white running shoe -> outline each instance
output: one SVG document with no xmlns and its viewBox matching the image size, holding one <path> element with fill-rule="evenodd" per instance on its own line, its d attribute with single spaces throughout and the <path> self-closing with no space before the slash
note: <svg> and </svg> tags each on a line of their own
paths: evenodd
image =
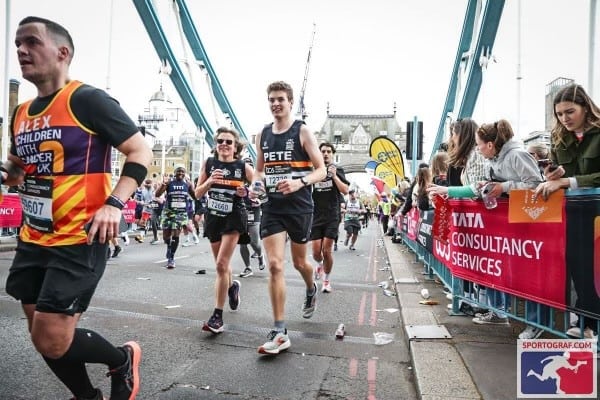
<svg viewBox="0 0 600 400">
<path fill-rule="evenodd" d="M 278 352 L 285 350 L 289 348 L 291 344 L 286 329 L 282 332 L 277 331 L 273 329 L 268 335 L 268 341 L 258 348 L 258 353 L 263 354 L 268 354 L 275 355 L 280 353 Z"/>
<path fill-rule="evenodd" d="M 315 269 L 314 275 L 314 279 L 316 280 L 320 280 L 323 273 L 324 268 L 323 267 L 323 263 L 319 263 Z"/>
<path fill-rule="evenodd" d="M 566 331 L 566 335 L 571 336 L 569 337 L 577 338 L 592 339 L 597 340 L 598 337 L 591 328 L 587 327 L 585 327 L 584 331 L 582 336 L 581 329 L 578 327 L 572 327 Z"/>
<path fill-rule="evenodd" d="M 322 292 L 325 293 L 331 293 L 332 289 L 329 280 L 324 280 L 323 283 L 322 288 Z"/>
<path fill-rule="evenodd" d="M 521 339 L 536 339 L 540 337 L 543 332 L 543 330 L 539 328 L 532 326 L 528 326 L 519 334 L 518 338 Z"/>
</svg>

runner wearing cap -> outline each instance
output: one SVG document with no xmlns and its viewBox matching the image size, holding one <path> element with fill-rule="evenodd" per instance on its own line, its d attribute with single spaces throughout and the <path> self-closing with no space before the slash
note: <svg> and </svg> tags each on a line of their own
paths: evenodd
<svg viewBox="0 0 600 400">
<path fill-rule="evenodd" d="M 344 217 L 344 228 L 347 232 L 344 244 L 346 247 L 350 243 L 349 250 L 355 250 L 355 244 L 361 227 L 360 216 L 366 212 L 364 206 L 356 196 L 356 191 L 352 189 L 349 192 L 349 197 L 346 205 L 346 209 Z"/>
</svg>

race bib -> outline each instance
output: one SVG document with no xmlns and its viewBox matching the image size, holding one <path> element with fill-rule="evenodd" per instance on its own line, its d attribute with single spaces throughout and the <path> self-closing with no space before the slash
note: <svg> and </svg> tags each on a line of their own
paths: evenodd
<svg viewBox="0 0 600 400">
<path fill-rule="evenodd" d="M 333 181 L 331 180 L 326 180 L 324 181 L 318 182 L 313 185 L 315 190 L 320 190 L 329 189 L 333 187 Z"/>
<path fill-rule="evenodd" d="M 25 222 L 32 228 L 42 232 L 50 233 L 54 231 L 53 226 L 52 203 L 52 181 L 47 179 L 37 178 L 27 178 L 21 189 L 21 199 L 22 209 L 25 216 Z"/>
<path fill-rule="evenodd" d="M 265 183 L 268 191 L 271 192 L 275 191 L 275 189 L 279 181 L 286 180 L 286 179 L 291 180 L 292 178 L 292 170 L 291 166 L 287 165 L 277 165 L 273 166 L 268 166 L 265 170 L 267 173 L 265 177 Z"/>
<path fill-rule="evenodd" d="M 233 205 L 231 202 L 222 201 L 211 198 L 209 198 L 208 205 L 209 210 L 213 210 L 219 212 L 217 213 L 226 214 L 232 213 Z"/>
<path fill-rule="evenodd" d="M 171 205 L 170 208 L 172 209 L 179 210 L 186 209 L 186 202 L 184 201 L 173 201 L 169 204 Z"/>
</svg>

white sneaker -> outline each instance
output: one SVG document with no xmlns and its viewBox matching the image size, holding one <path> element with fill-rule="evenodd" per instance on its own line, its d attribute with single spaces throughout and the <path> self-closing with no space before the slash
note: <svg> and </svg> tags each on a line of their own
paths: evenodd
<svg viewBox="0 0 600 400">
<path fill-rule="evenodd" d="M 194 244 L 199 244 L 200 242 L 199 237 L 195 236 L 197 237 L 194 237 Z"/>
<path fill-rule="evenodd" d="M 503 325 L 509 325 L 508 317 L 500 316 L 491 311 L 478 317 L 473 318 L 472 321 L 477 324 L 482 324 Z"/>
<path fill-rule="evenodd" d="M 588 327 L 585 328 L 582 337 L 581 330 L 579 327 L 572 327 L 566 331 L 566 335 L 576 338 L 593 339 L 597 340 L 597 335 L 595 335 L 592 329 Z"/>
<path fill-rule="evenodd" d="M 316 280 L 320 280 L 321 276 L 323 273 L 323 264 L 321 263 L 319 263 L 315 269 L 314 272 L 314 279 Z"/>
<path fill-rule="evenodd" d="M 325 293 L 331 293 L 332 289 L 329 280 L 324 280 L 323 283 L 322 288 L 322 292 Z"/>
<path fill-rule="evenodd" d="M 268 341 L 258 348 L 258 352 L 262 354 L 270 354 L 272 355 L 279 354 L 279 352 L 287 349 L 290 347 L 291 343 L 287 334 L 287 328 L 284 332 L 280 332 L 273 330 L 268 334 Z"/>
<path fill-rule="evenodd" d="M 521 339 L 536 339 L 540 337 L 542 335 L 543 331 L 542 329 L 532 326 L 528 326 L 519 334 L 518 338 Z"/>
</svg>

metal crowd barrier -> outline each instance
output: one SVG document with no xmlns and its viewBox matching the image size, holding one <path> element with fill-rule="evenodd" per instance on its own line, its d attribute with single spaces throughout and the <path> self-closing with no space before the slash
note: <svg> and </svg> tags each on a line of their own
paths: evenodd
<svg viewBox="0 0 600 400">
<path fill-rule="evenodd" d="M 450 315 L 465 315 L 460 308 L 461 302 L 466 302 L 473 306 L 497 312 L 504 315 L 513 320 L 519 321 L 528 325 L 534 326 L 561 338 L 571 338 L 564 333 L 574 325 L 574 320 L 581 315 L 579 326 L 583 334 L 584 329 L 583 322 L 583 315 L 574 311 L 556 308 L 495 289 L 497 294 L 507 296 L 506 310 L 501 310 L 488 304 L 486 296 L 482 293 L 485 289 L 476 283 L 454 276 L 448 267 L 441 262 L 427 249 L 416 241 L 409 238 L 403 230 L 400 234 L 402 242 L 415 256 L 415 262 L 420 262 L 424 265 L 422 273 L 428 280 L 437 277 L 452 295 L 452 306 L 449 310 Z M 580 195 L 591 196 L 597 195 L 600 202 L 600 188 L 599 189 L 568 190 L 566 194 L 567 198 L 575 198 Z M 600 319 L 597 319 L 595 331 L 600 333 Z"/>
</svg>

